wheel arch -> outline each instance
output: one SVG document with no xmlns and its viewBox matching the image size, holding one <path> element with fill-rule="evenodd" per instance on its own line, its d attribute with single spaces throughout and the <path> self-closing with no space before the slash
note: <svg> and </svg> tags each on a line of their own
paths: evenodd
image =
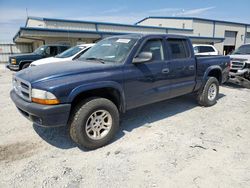
<svg viewBox="0 0 250 188">
<path fill-rule="evenodd" d="M 216 65 L 217 66 L 210 66 L 206 71 L 204 75 L 203 82 L 203 84 L 207 82 L 205 81 L 209 78 L 207 77 L 215 77 L 219 82 L 220 85 L 222 82 L 222 71 L 221 67 Z"/>
<path fill-rule="evenodd" d="M 23 65 L 27 63 L 32 63 L 34 61 L 32 60 L 23 60 L 25 61 L 20 61 L 19 66 L 21 70 L 23 66 Z"/>
<path fill-rule="evenodd" d="M 101 83 L 89 85 L 83 85 L 76 88 L 71 92 L 69 97 L 68 102 L 72 104 L 72 109 L 80 102 L 87 98 L 94 97 L 101 97 L 106 98 L 112 101 L 117 107 L 120 112 L 125 112 L 125 99 L 123 91 L 120 85 L 119 85 L 115 83 L 105 83 L 101 82 Z"/>
</svg>

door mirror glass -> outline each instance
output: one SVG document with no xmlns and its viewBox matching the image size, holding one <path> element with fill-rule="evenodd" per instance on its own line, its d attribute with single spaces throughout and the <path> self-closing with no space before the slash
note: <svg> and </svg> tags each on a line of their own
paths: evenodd
<svg viewBox="0 0 250 188">
<path fill-rule="evenodd" d="M 139 53 L 133 60 L 133 63 L 142 63 L 147 62 L 151 60 L 152 60 L 152 52 L 143 52 Z"/>
</svg>

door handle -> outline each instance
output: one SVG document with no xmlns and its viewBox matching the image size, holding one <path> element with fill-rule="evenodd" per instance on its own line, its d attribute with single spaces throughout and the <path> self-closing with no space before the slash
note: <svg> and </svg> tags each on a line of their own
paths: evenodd
<svg viewBox="0 0 250 188">
<path fill-rule="evenodd" d="M 194 70 L 195 66 L 194 68 L 194 65 L 190 65 L 192 66 L 189 66 L 189 70 Z"/>
<path fill-rule="evenodd" d="M 163 69 L 162 70 L 163 75 L 164 74 L 168 74 L 170 72 L 169 68 L 165 68 Z"/>
</svg>

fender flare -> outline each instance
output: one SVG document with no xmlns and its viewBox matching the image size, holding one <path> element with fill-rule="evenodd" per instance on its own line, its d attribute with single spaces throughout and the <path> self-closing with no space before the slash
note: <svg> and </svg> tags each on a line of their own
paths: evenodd
<svg viewBox="0 0 250 188">
<path fill-rule="evenodd" d="M 211 65 L 213 66 L 209 66 L 206 70 L 203 77 L 202 82 L 203 87 L 206 82 L 208 77 L 208 75 L 209 73 L 214 70 L 219 70 L 219 71 L 222 77 L 222 68 L 218 65 Z"/>
<path fill-rule="evenodd" d="M 92 90 L 106 88 L 111 88 L 117 90 L 119 93 L 121 101 L 120 101 L 121 103 L 122 111 L 125 112 L 125 105 L 126 107 L 125 99 L 125 95 L 122 87 L 119 83 L 111 81 L 100 81 L 102 82 L 98 82 L 87 84 L 83 84 L 73 89 L 70 93 L 67 101 L 69 102 L 67 103 L 72 103 L 72 102 L 75 98 L 76 97 L 80 94 L 84 92 L 86 92 Z"/>
<path fill-rule="evenodd" d="M 35 60 L 22 60 L 19 62 L 19 66 L 20 68 L 26 63 L 31 63 Z"/>
</svg>

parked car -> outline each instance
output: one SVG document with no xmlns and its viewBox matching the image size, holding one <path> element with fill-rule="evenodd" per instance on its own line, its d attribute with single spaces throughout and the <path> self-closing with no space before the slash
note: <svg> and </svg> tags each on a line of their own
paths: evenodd
<svg viewBox="0 0 250 188">
<path fill-rule="evenodd" d="M 64 126 L 68 124 L 71 138 L 78 144 L 87 148 L 92 149 L 100 147 L 106 144 L 112 140 L 119 127 L 119 115 L 131 109 L 175 97 L 191 93 L 195 93 L 200 104 L 204 106 L 211 106 L 215 104 L 217 100 L 219 91 L 219 84 L 223 83 L 227 80 L 229 71 L 230 58 L 226 56 L 202 57 L 195 57 L 192 45 L 189 39 L 185 36 L 169 35 L 148 35 L 133 34 L 129 35 L 113 36 L 102 40 L 81 56 L 81 60 L 73 63 L 60 63 L 60 70 L 55 63 L 32 67 L 28 70 L 24 70 L 15 74 L 13 78 L 13 89 L 10 94 L 11 98 L 21 113 L 36 124 L 47 127 Z"/>
<path fill-rule="evenodd" d="M 23 54 L 13 55 L 9 57 L 9 61 L 6 67 L 12 70 L 18 71 L 26 68 L 29 67 L 30 63 L 31 63 L 36 60 L 48 57 L 51 57 L 63 52 L 63 51 L 67 50 L 70 46 L 62 45 L 43 45 L 36 49 L 33 53 Z"/>
<path fill-rule="evenodd" d="M 235 79 L 239 81 L 245 80 L 250 81 L 250 44 L 246 44 L 241 46 L 233 52 L 230 56 L 231 60 L 231 64 L 230 75 L 231 79 Z"/>
<path fill-rule="evenodd" d="M 72 47 L 65 51 L 59 54 L 54 57 L 42 58 L 44 59 L 37 60 L 31 63 L 30 66 L 34 66 L 46 64 L 56 62 L 63 62 L 72 60 L 76 60 L 77 59 L 84 53 L 94 45 L 94 44 L 90 43 L 92 44 L 83 44 Z"/>
<path fill-rule="evenodd" d="M 219 51 L 212 45 L 200 44 L 194 44 L 193 46 L 195 55 L 219 55 Z"/>
</svg>

